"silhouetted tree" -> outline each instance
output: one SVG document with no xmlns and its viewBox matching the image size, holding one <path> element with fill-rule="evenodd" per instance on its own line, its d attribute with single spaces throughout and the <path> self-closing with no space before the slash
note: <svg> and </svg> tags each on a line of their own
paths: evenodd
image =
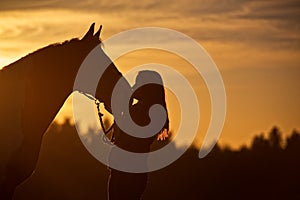
<svg viewBox="0 0 300 200">
<path fill-rule="evenodd" d="M 273 127 L 269 134 L 269 142 L 270 146 L 274 149 L 278 149 L 277 150 L 281 149 L 282 145 L 282 135 L 278 128 L 277 127 Z"/>
<path fill-rule="evenodd" d="M 286 141 L 287 141 L 286 148 L 286 149 L 290 151 L 299 152 L 300 148 L 300 134 L 297 130 L 293 130 L 293 131 L 290 137 L 288 137 Z"/>
<path fill-rule="evenodd" d="M 265 151 L 267 148 L 268 150 L 269 144 L 268 140 L 264 137 L 263 132 L 262 134 L 255 136 L 252 142 L 252 144 L 251 148 L 254 150 L 261 151 Z"/>
</svg>

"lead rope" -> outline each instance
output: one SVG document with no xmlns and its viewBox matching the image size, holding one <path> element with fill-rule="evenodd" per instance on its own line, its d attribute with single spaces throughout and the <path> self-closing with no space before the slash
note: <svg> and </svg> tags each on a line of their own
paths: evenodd
<svg viewBox="0 0 300 200">
<path fill-rule="evenodd" d="M 102 112 L 101 114 L 100 107 L 100 102 L 99 100 L 95 98 L 95 102 L 97 109 L 99 119 L 102 129 L 104 133 L 104 134 L 102 138 L 103 141 L 107 143 L 113 144 L 115 140 L 113 131 L 112 134 L 110 141 L 106 136 L 109 132 L 110 133 L 113 128 L 114 124 L 114 123 L 110 126 L 108 130 L 105 130 L 103 119 L 104 114 Z"/>
<path fill-rule="evenodd" d="M 103 138 L 102 136 L 102 140 L 106 143 L 113 145 L 115 140 L 113 131 L 112 134 L 111 139 L 109 139 L 106 135 L 111 132 L 112 128 L 113 130 L 114 123 L 112 124 L 108 130 L 105 130 L 103 119 L 104 114 L 102 112 L 101 114 L 100 107 L 100 101 L 96 98 L 86 93 L 82 92 L 79 92 L 91 100 L 94 100 L 95 104 L 96 104 L 97 110 L 98 115 L 101 127 L 104 133 Z"/>
</svg>

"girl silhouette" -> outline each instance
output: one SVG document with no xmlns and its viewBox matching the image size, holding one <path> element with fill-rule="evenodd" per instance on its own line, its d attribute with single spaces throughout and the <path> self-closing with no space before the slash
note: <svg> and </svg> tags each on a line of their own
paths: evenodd
<svg viewBox="0 0 300 200">
<path fill-rule="evenodd" d="M 133 121 L 140 126 L 145 126 L 150 123 L 149 110 L 153 104 L 159 104 L 164 107 L 166 112 L 167 112 L 164 89 L 162 79 L 158 72 L 146 70 L 138 73 L 135 84 L 132 89 L 135 90 L 131 98 L 131 103 L 129 107 L 129 111 Z M 109 187 L 108 192 L 109 200 L 140 200 L 147 184 L 147 173 L 130 173 L 119 171 L 114 169 L 110 169 L 110 175 L 108 187 Z M 164 126 L 159 133 L 153 134 L 153 136 L 146 138 L 140 138 L 132 136 L 124 132 L 116 125 L 114 125 L 114 143 L 119 147 L 130 152 L 141 153 L 145 153 L 150 152 L 150 145 L 156 140 L 164 140 L 168 137 L 169 123 L 168 116 Z M 160 84 L 143 84 L 148 80 L 154 81 Z M 137 100 L 137 103 L 133 104 L 133 99 Z M 141 137 L 144 133 L 140 133 Z"/>
</svg>

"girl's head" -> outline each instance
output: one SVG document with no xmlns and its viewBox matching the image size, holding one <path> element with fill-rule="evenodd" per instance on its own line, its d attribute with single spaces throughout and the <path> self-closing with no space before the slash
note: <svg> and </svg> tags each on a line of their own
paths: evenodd
<svg viewBox="0 0 300 200">
<path fill-rule="evenodd" d="M 161 76 L 157 72 L 148 70 L 144 70 L 139 72 L 136 78 L 135 84 L 132 88 L 134 92 L 132 96 L 134 98 L 140 101 L 151 104 L 155 104 L 157 103 L 162 105 L 165 106 L 165 95 L 163 83 Z"/>
</svg>

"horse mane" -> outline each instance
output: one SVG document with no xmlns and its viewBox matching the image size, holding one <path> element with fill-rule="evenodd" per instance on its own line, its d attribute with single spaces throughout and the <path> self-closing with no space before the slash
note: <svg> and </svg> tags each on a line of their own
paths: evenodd
<svg viewBox="0 0 300 200">
<path fill-rule="evenodd" d="M 47 46 L 41 48 L 27 55 L 28 57 L 29 55 L 38 54 L 40 52 L 42 52 L 46 50 L 52 51 L 53 50 L 57 50 L 57 48 L 63 48 L 68 47 L 74 43 L 72 42 L 79 41 L 79 39 L 78 38 L 74 38 L 70 40 L 65 40 L 64 42 L 60 43 L 59 42 L 51 44 Z"/>
<path fill-rule="evenodd" d="M 81 41 L 77 38 L 72 38 L 74 39 L 63 41 L 65 42 L 59 43 L 54 43 L 47 46 L 41 48 L 30 53 L 25 56 L 22 57 L 16 61 L 4 67 L 0 70 L 0 72 L 3 72 L 12 69 L 12 70 L 17 67 L 21 63 L 28 61 L 30 59 L 38 59 L 40 56 L 41 55 L 45 53 L 50 54 L 55 52 L 57 55 L 57 52 L 66 51 L 64 50 L 68 49 L 78 42 Z M 24 66 L 22 65 L 20 65 L 20 66 Z"/>
</svg>

